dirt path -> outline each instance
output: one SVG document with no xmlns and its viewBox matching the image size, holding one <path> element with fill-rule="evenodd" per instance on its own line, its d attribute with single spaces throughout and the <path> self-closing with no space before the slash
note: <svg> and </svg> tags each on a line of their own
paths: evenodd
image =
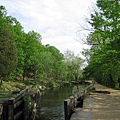
<svg viewBox="0 0 120 120">
<path fill-rule="evenodd" d="M 106 87 L 96 83 L 95 85 L 96 91 L 97 91 L 99 92 L 92 93 L 85 98 L 84 101 L 83 108 L 76 108 L 74 113 L 72 115 L 70 120 L 120 120 L 120 92 L 119 90 L 115 90 L 111 88 Z M 109 94 L 103 93 L 100 91 L 108 91 L 111 93 Z M 102 93 L 97 93 L 100 92 Z"/>
</svg>

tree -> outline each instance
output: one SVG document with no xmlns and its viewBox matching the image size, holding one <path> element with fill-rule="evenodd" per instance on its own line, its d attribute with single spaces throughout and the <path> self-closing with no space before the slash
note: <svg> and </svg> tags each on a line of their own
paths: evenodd
<svg viewBox="0 0 120 120">
<path fill-rule="evenodd" d="M 2 6 L 0 6 L 0 76 L 1 82 L 0 86 L 2 83 L 2 79 L 3 79 L 7 78 L 14 69 L 15 69 L 17 60 L 16 48 L 15 43 L 14 34 L 9 23 L 7 22 L 6 17 L 6 11 L 4 7 Z"/>
<path fill-rule="evenodd" d="M 16 48 L 17 56 L 17 65 L 15 69 L 11 74 L 10 78 L 12 79 L 19 78 L 19 80 L 22 76 L 23 72 L 24 61 L 25 57 L 24 50 L 26 41 L 25 40 L 26 34 L 23 30 L 23 28 L 19 22 L 18 20 L 17 22 L 17 19 L 10 16 L 7 16 L 7 20 L 12 27 L 13 33 L 14 31 L 14 36 Z"/>
<path fill-rule="evenodd" d="M 89 22 L 92 27 L 93 27 L 94 30 L 95 31 L 90 33 L 87 39 L 88 43 L 92 44 L 91 45 L 91 49 L 87 53 L 85 50 L 86 56 L 89 52 L 89 60 L 88 65 L 84 70 L 85 75 L 86 75 L 95 79 L 95 80 L 112 87 L 118 87 L 118 80 L 120 76 L 119 72 L 116 71 L 119 71 L 119 67 L 116 67 L 120 65 L 119 56 L 120 55 L 119 48 L 119 44 L 120 36 L 119 38 L 120 28 L 120 4 L 119 0 L 97 0 L 97 4 L 98 10 L 95 11 L 94 14 L 91 14 L 91 19 Z"/>
<path fill-rule="evenodd" d="M 62 62 L 64 58 L 63 54 L 61 53 L 60 52 L 56 47 L 52 46 L 51 47 L 48 43 L 47 45 L 45 45 L 46 50 L 50 52 L 52 56 L 52 59 L 51 59 L 53 63 L 54 64 L 50 67 L 53 67 L 53 72 L 52 72 L 55 80 L 56 79 L 60 79 L 61 78 L 61 74 L 62 70 L 63 70 L 61 66 L 62 64 Z"/>
<path fill-rule="evenodd" d="M 23 81 L 26 75 L 28 77 L 36 76 L 36 74 L 40 66 L 38 65 L 40 65 L 39 61 L 40 55 L 40 50 L 42 45 L 41 44 L 41 35 L 33 31 L 31 31 L 27 34 L 26 35 L 24 49 L 24 55 L 25 55 L 24 59 L 23 74 Z"/>
<path fill-rule="evenodd" d="M 64 62 L 65 62 L 67 74 L 68 74 L 67 78 L 69 81 L 73 81 L 71 80 L 75 81 L 79 81 L 82 77 L 82 66 L 84 61 L 83 60 L 81 57 L 75 55 L 74 52 L 73 52 L 69 50 L 67 50 L 64 54 L 65 58 Z"/>
</svg>

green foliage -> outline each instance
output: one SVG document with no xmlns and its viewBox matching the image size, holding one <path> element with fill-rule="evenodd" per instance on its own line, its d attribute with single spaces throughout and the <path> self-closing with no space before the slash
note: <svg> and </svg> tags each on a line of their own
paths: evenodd
<svg viewBox="0 0 120 120">
<path fill-rule="evenodd" d="M 93 31 L 88 37 L 87 42 L 91 45 L 91 49 L 89 50 L 85 50 L 83 53 L 89 58 L 88 62 L 88 66 L 84 69 L 84 73 L 85 77 L 90 78 L 92 78 L 101 83 L 105 85 L 107 85 L 111 87 L 119 87 L 118 84 L 119 84 L 118 80 L 120 77 L 120 62 L 119 57 L 120 53 L 119 48 L 120 42 L 119 32 L 120 34 L 120 4 L 119 0 L 97 0 L 97 3 L 98 11 L 95 11 L 94 14 L 91 14 L 91 18 L 90 22 L 89 22 L 94 29 L 94 33 Z"/>
<path fill-rule="evenodd" d="M 6 19 L 6 11 L 4 7 L 2 6 L 0 6 L 0 16 L 1 14 L 0 19 L 0 78 L 1 80 L 7 78 L 14 69 L 15 69 L 17 60 L 16 48 L 14 36 L 14 32 L 13 32 L 11 27 L 7 20 Z"/>
<path fill-rule="evenodd" d="M 7 76 L 8 78 L 6 79 L 19 80 L 23 80 L 25 84 L 26 83 L 29 83 L 38 85 L 39 84 L 43 84 L 49 87 L 51 87 L 60 86 L 57 84 L 63 82 L 68 81 L 77 80 L 81 78 L 82 76 L 82 71 L 81 69 L 83 61 L 81 58 L 70 53 L 67 57 L 62 54 L 57 48 L 48 44 L 46 45 L 42 45 L 41 40 L 42 40 L 42 36 L 38 33 L 34 31 L 30 31 L 27 33 L 24 32 L 23 28 L 17 19 L 11 16 L 7 16 L 7 11 L 4 6 L 0 6 L 0 76 L 2 79 Z"/>
<path fill-rule="evenodd" d="M 65 52 L 65 58 L 64 62 L 66 67 L 67 75 L 68 76 L 66 76 L 69 81 L 79 81 L 82 77 L 82 66 L 84 61 L 83 60 L 81 57 L 75 55 L 72 51 L 68 50 Z"/>
</svg>

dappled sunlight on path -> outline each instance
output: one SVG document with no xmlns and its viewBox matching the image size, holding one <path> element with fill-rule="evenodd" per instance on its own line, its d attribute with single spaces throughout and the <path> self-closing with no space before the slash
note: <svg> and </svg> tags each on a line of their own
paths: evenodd
<svg viewBox="0 0 120 120">
<path fill-rule="evenodd" d="M 115 90 L 111 88 L 106 87 L 96 83 L 95 86 L 96 90 L 97 91 L 89 94 L 91 95 L 86 96 L 86 98 L 84 100 L 83 108 L 76 108 L 75 111 L 72 115 L 70 120 L 120 120 L 120 92 L 119 90 Z M 107 93 L 111 92 L 110 93 L 110 94 Z M 100 92 L 97 92 L 98 91 Z"/>
</svg>

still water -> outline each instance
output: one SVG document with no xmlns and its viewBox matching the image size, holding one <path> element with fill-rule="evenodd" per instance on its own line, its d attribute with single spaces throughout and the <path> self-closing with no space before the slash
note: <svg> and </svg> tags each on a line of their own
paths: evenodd
<svg viewBox="0 0 120 120">
<path fill-rule="evenodd" d="M 75 86 L 68 86 L 58 87 L 60 88 L 50 90 L 44 93 L 43 94 L 41 97 L 41 120 L 64 120 L 64 100 L 70 96 L 71 96 L 74 91 L 76 91 L 77 87 L 78 86 L 73 85 Z M 83 86 L 79 86 L 79 89 L 83 88 L 81 87 Z"/>
</svg>

